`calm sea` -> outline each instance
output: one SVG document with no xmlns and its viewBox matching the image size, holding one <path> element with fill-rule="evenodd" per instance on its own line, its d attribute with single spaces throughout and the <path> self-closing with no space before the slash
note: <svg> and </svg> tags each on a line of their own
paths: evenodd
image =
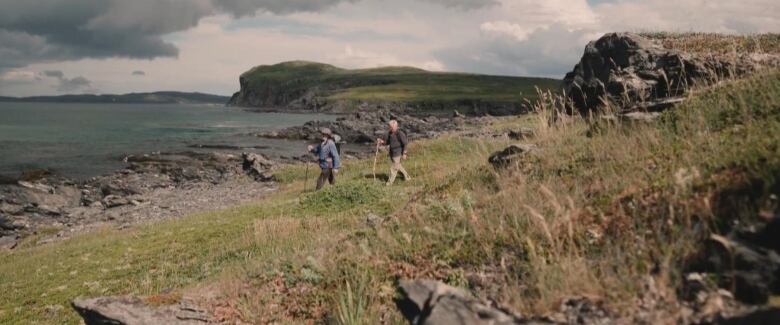
<svg viewBox="0 0 780 325">
<path fill-rule="evenodd" d="M 158 151 L 213 150 L 196 148 L 203 146 L 238 146 L 246 149 L 221 151 L 247 151 L 262 152 L 272 156 L 287 155 L 299 155 L 305 152 L 303 142 L 262 139 L 250 135 L 254 132 L 299 125 L 311 120 L 331 120 L 336 116 L 309 114 L 260 113 L 247 112 L 240 109 L 217 106 L 195 105 L 65 104 L 61 103 L 0 103 L 0 175 L 18 176 L 23 170 L 41 168 L 51 169 L 62 175 L 82 179 L 112 172 L 125 166 L 122 160 L 127 154 L 140 154 Z"/>
</svg>

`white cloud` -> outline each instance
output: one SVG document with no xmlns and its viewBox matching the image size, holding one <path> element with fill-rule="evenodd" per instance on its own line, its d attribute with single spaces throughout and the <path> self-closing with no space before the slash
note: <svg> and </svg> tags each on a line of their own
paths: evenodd
<svg viewBox="0 0 780 325">
<path fill-rule="evenodd" d="M 262 1 L 267 8 L 264 13 L 237 21 L 234 17 L 226 14 L 200 19 L 196 26 L 183 31 L 165 35 L 162 39 L 178 48 L 179 56 L 144 60 L 116 58 L 37 63 L 18 69 L 24 58 L 14 54 L 0 58 L 0 65 L 9 62 L 17 68 L 0 76 L 0 94 L 40 94 L 52 92 L 52 85 L 43 81 L 20 78 L 20 71 L 62 70 L 68 76 L 88 76 L 91 84 L 105 92 L 177 90 L 230 94 L 238 89 L 238 76 L 253 66 L 297 59 L 326 62 L 347 68 L 361 68 L 382 65 L 410 65 L 427 69 L 522 75 L 561 77 L 578 61 L 587 42 L 609 31 L 669 30 L 674 31 L 705 31 L 735 33 L 780 32 L 780 2 L 773 0 L 744 0 L 737 2 L 726 0 L 618 0 L 590 4 L 585 0 L 397 0 L 327 1 L 315 9 L 303 0 L 288 3 L 275 0 Z M 124 20 L 120 11 L 113 27 L 160 29 L 152 24 L 160 19 Z M 7 39 L 16 39 L 17 48 L 28 47 L 42 53 L 49 53 L 34 40 L 7 34 Z M 252 0 L 232 0 L 222 2 L 235 15 L 243 8 L 257 8 Z M 175 30 L 192 23 L 193 19 L 180 18 L 181 23 L 170 28 Z M 145 78 L 130 78 L 131 71 L 146 71 Z M 143 12 L 143 8 L 132 6 L 135 12 Z M 203 10 L 188 12 L 196 17 Z M 197 0 L 209 4 L 217 0 Z"/>
</svg>

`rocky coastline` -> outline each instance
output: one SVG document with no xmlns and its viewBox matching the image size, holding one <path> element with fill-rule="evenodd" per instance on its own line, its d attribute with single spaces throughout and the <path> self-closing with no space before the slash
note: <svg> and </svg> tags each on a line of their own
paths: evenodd
<svg viewBox="0 0 780 325">
<path fill-rule="evenodd" d="M 111 174 L 78 181 L 54 174 L 45 170 L 35 170 L 26 172 L 16 179 L 5 179 L 0 184 L 0 249 L 13 249 L 23 238 L 33 235 L 40 235 L 36 243 L 44 243 L 89 228 L 107 224 L 123 227 L 142 222 L 177 217 L 203 211 L 214 210 L 258 198 L 275 189 L 272 173 L 277 164 L 258 154 L 246 154 L 242 156 L 220 153 L 176 152 L 172 153 L 156 153 L 126 157 L 127 167 Z"/>
<path fill-rule="evenodd" d="M 0 179 L 0 249 L 12 249 L 21 243 L 23 238 L 39 235 L 34 242 L 38 244 L 68 237 L 73 233 L 103 225 L 122 227 L 145 222 L 179 217 L 194 213 L 214 210 L 257 199 L 276 189 L 273 174 L 281 165 L 310 161 L 310 157 L 304 153 L 295 157 L 278 157 L 272 160 L 262 154 L 252 153 L 225 153 L 224 148 L 234 152 L 244 148 L 225 146 L 214 147 L 194 145 L 193 151 L 159 152 L 123 157 L 128 166 L 113 173 L 80 181 L 59 175 L 47 170 L 30 170 L 15 178 Z M 340 118 L 335 121 L 311 121 L 302 125 L 269 132 L 257 133 L 256 137 L 295 140 L 316 141 L 319 137 L 319 129 L 326 126 L 343 137 L 342 155 L 347 159 L 366 157 L 373 152 L 372 142 L 385 133 L 389 119 L 397 119 L 411 139 L 430 138 L 482 122 L 490 117 L 470 118 L 457 114 L 446 117 L 415 117 L 386 110 L 376 111 L 360 111 Z M 251 151 L 263 151 L 263 146 L 257 146 Z"/>
</svg>

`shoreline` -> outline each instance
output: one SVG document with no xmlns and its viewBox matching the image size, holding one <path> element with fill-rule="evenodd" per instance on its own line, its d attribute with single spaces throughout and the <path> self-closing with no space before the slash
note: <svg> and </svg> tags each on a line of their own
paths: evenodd
<svg viewBox="0 0 780 325">
<path fill-rule="evenodd" d="M 205 151 L 156 152 L 125 157 L 126 166 L 111 173 L 84 179 L 70 178 L 44 170 L 27 171 L 18 177 L 3 176 L 0 185 L 0 249 L 12 249 L 29 237 L 39 235 L 33 246 L 68 237 L 72 234 L 107 224 L 123 227 L 139 223 L 176 218 L 199 212 L 212 211 L 257 199 L 279 188 L 273 177 L 274 172 L 287 166 L 310 161 L 311 157 L 305 153 L 291 157 L 281 156 L 270 159 L 264 154 L 246 154 L 242 157 L 235 153 L 220 152 L 218 148 L 202 146 L 193 149 L 210 149 Z M 482 118 L 467 118 L 460 116 L 444 118 L 430 116 L 422 119 L 385 110 L 344 114 L 335 121 L 314 121 L 276 131 L 252 134 L 257 137 L 304 141 L 316 141 L 320 127 L 331 127 L 349 143 L 342 148 L 343 159 L 365 158 L 373 152 L 373 147 L 367 146 L 366 141 L 382 134 L 389 118 L 398 118 L 411 139 L 434 138 L 443 133 L 461 129 L 465 124 L 482 123 Z M 230 146 L 232 152 L 247 148 Z"/>
</svg>

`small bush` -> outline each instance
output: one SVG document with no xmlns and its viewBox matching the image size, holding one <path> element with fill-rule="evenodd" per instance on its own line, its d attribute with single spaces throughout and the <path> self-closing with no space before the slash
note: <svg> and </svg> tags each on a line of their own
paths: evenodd
<svg viewBox="0 0 780 325">
<path fill-rule="evenodd" d="M 373 204 L 380 200 L 384 191 L 378 184 L 372 184 L 360 181 L 358 182 L 350 182 L 328 187 L 320 191 L 306 195 L 301 200 L 301 204 L 304 209 L 320 211 L 335 211 L 349 209 L 361 205 Z"/>
</svg>

